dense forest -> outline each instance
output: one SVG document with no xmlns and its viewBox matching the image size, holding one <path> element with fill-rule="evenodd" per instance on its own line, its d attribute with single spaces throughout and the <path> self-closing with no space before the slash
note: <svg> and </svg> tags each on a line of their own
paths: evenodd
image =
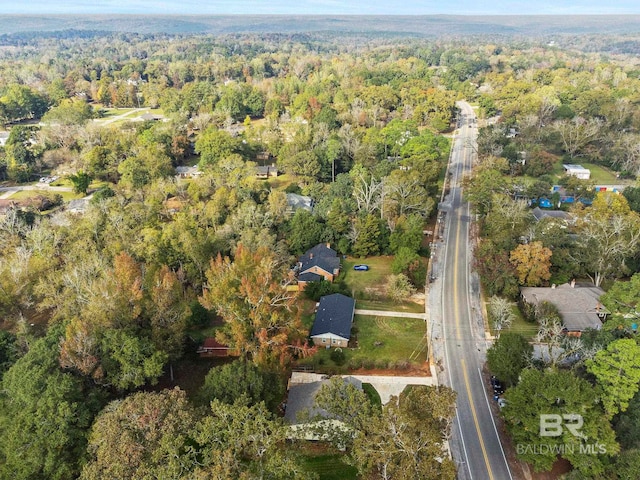
<svg viewBox="0 0 640 480">
<path fill-rule="evenodd" d="M 188 35 L 70 32 L 4 38 L 0 56 L 0 119 L 9 134 L 0 152 L 0 177 L 8 188 L 55 179 L 49 192 L 18 198 L 12 195 L 0 214 L 0 403 L 0 477 L 21 479 L 118 478 L 314 478 L 280 417 L 286 379 L 294 363 L 316 352 L 308 340 L 303 299 L 346 290 L 344 284 L 323 282 L 299 295 L 288 289 L 296 257 L 321 241 L 351 257 L 392 256 L 399 300 L 425 285 L 428 251 L 423 232 L 436 213 L 457 114 L 455 101 L 465 99 L 475 105 L 480 118 L 479 161 L 465 188 L 478 217 L 477 268 L 492 304 L 515 299 L 519 287 L 587 277 L 609 289 L 607 306 L 616 320 L 583 341 L 586 354 L 568 370 L 565 364 L 532 368 L 516 388 L 537 388 L 545 383 L 533 375 L 562 377 L 583 404 L 593 417 L 593 428 L 611 453 L 587 465 L 570 458 L 577 471 L 604 478 L 638 463 L 636 417 L 629 405 L 638 402 L 638 382 L 620 386 L 605 372 L 609 357 L 619 358 L 617 342 L 632 342 L 624 352 L 639 350 L 631 328 L 638 292 L 619 280 L 640 271 L 640 190 L 627 185 L 623 195 L 595 194 L 595 183 L 561 175 L 561 163 L 590 163 L 630 186 L 640 172 L 640 64 L 626 53 L 638 40 L 625 37 L 572 37 L 567 46 L 531 39 L 507 41 L 393 39 L 364 35 Z M 383 408 L 338 383 L 321 399 L 324 409 L 344 419 L 352 433 L 333 442 L 363 478 L 455 478 L 454 463 L 443 459 L 455 394 L 445 388 L 414 388 Z M 191 333 L 215 321 L 222 322 L 214 336 L 237 354 L 238 360 L 211 368 L 197 387 L 187 392 L 157 384 L 195 350 Z M 556 183 L 569 195 L 586 201 L 570 208 L 577 221 L 570 229 L 531 219 L 530 202 L 548 196 Z M 289 208 L 287 193 L 311 197 L 314 210 Z M 264 180 L 255 175 L 259 166 L 275 166 L 281 175 Z M 604 408 L 583 392 L 592 384 L 603 390 Z M 71 199 L 86 202 L 80 214 L 69 208 Z M 520 435 L 517 422 L 509 423 L 510 405 L 504 413 L 514 436 Z M 197 176 L 181 178 L 182 167 L 196 167 Z M 387 434 L 403 423 L 402 437 Z M 553 335 L 551 321 L 536 319 Z M 538 470 L 551 465 L 538 459 Z"/>
</svg>

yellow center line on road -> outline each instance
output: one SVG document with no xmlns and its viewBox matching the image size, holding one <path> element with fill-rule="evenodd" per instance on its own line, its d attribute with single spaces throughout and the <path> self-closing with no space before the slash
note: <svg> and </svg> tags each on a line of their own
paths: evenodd
<svg viewBox="0 0 640 480">
<path fill-rule="evenodd" d="M 488 458 L 482 435 L 480 429 L 478 420 L 471 392 L 465 363 L 463 358 L 461 360 L 461 364 L 464 378 L 465 386 L 473 418 L 477 432 L 481 448 L 487 469 L 490 480 L 493 480 L 493 476 L 490 464 Z"/>
<path fill-rule="evenodd" d="M 455 240 L 454 269 L 453 282 L 453 296 L 454 302 L 458 299 L 458 278 L 457 280 L 458 272 L 459 251 L 460 243 L 460 230 L 461 220 L 458 214 L 458 219 Z M 455 333 L 455 338 L 457 342 L 463 339 L 460 336 L 460 316 L 458 310 L 458 304 L 454 303 Z"/>
<path fill-rule="evenodd" d="M 460 307 L 458 301 L 458 280 L 460 249 L 462 213 L 458 211 L 457 218 L 457 223 L 455 239 L 455 252 L 453 278 L 453 288 L 454 312 L 456 331 L 455 339 L 458 341 L 462 340 L 460 326 Z M 493 480 L 494 478 L 481 432 L 470 386 L 465 361 L 461 357 L 461 365 L 467 396 L 470 406 L 473 419 L 487 470 L 488 474 L 489 480 Z M 467 152 L 463 152 L 463 160 L 466 164 Z M 470 336 L 473 333 L 469 332 Z"/>
</svg>

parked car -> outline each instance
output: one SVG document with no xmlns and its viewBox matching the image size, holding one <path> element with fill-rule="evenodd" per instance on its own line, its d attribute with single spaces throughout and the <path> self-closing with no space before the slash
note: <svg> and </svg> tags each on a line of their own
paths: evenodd
<svg viewBox="0 0 640 480">
<path fill-rule="evenodd" d="M 353 269 L 357 271 L 367 271 L 369 270 L 369 266 L 365 264 L 361 264 L 357 265 L 354 265 Z"/>
<path fill-rule="evenodd" d="M 500 395 L 504 393 L 504 389 L 502 384 L 499 379 L 498 380 L 495 376 L 491 376 L 491 384 L 495 395 Z"/>
<path fill-rule="evenodd" d="M 507 403 L 505 399 L 501 397 L 500 397 L 497 402 L 500 409 L 502 409 L 506 404 Z"/>
</svg>

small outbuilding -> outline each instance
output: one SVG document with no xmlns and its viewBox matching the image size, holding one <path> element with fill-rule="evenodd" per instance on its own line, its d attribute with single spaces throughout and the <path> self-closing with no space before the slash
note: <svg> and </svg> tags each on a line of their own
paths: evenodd
<svg viewBox="0 0 640 480">
<path fill-rule="evenodd" d="M 562 164 L 566 175 L 573 176 L 579 179 L 585 179 L 585 180 L 590 178 L 590 169 L 585 168 L 581 165 L 573 164 Z"/>
</svg>

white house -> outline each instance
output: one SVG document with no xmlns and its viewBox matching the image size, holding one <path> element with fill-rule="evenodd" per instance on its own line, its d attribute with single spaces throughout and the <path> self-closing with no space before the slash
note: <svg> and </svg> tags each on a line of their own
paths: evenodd
<svg viewBox="0 0 640 480">
<path fill-rule="evenodd" d="M 573 176 L 579 179 L 590 179 L 590 170 L 580 165 L 572 164 L 564 164 L 563 166 L 565 173 L 570 176 Z"/>
</svg>

